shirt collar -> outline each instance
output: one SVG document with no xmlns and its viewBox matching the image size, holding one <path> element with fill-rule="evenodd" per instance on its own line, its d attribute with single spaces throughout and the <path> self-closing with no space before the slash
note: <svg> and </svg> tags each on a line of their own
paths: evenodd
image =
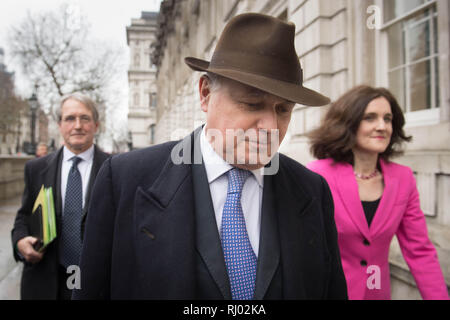
<svg viewBox="0 0 450 320">
<path fill-rule="evenodd" d="M 220 156 L 216 153 L 211 145 L 207 139 L 205 131 L 206 125 L 204 125 L 201 133 L 200 140 L 200 146 L 203 159 L 204 162 L 208 180 L 208 183 L 211 183 L 218 178 L 233 168 L 233 166 L 228 163 Z M 259 169 L 249 171 L 254 175 L 260 187 L 263 187 L 263 173 L 264 167 Z"/>
<path fill-rule="evenodd" d="M 69 161 L 75 156 L 76 156 L 80 158 L 84 161 L 86 161 L 88 162 L 93 160 L 94 152 L 94 145 L 90 145 L 92 146 L 85 151 L 81 153 L 76 155 L 65 146 L 64 145 L 63 154 L 63 161 Z"/>
</svg>

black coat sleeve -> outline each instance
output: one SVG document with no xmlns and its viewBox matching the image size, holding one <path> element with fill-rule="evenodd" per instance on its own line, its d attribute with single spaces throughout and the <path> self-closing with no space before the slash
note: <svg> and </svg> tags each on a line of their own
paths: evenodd
<svg viewBox="0 0 450 320">
<path fill-rule="evenodd" d="M 23 261 L 23 257 L 19 253 L 17 247 L 17 242 L 21 239 L 30 235 L 27 223 L 28 217 L 31 213 L 33 202 L 31 194 L 31 167 L 29 162 L 25 165 L 24 174 L 24 181 L 25 183 L 21 206 L 18 211 L 15 219 L 13 228 L 11 232 L 11 237 L 13 249 L 13 254 L 16 261 Z"/>
</svg>

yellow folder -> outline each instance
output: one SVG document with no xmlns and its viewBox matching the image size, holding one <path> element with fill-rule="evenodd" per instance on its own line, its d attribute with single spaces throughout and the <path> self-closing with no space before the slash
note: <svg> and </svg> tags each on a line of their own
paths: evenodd
<svg viewBox="0 0 450 320">
<path fill-rule="evenodd" d="M 52 188 L 50 187 L 46 189 L 43 184 L 40 190 L 39 194 L 36 198 L 32 211 L 30 226 L 30 231 L 31 235 L 39 239 L 39 243 L 36 247 L 37 250 L 42 251 L 46 248 L 45 247 L 55 239 L 57 235 L 56 230 L 56 222 L 55 209 Z"/>
</svg>

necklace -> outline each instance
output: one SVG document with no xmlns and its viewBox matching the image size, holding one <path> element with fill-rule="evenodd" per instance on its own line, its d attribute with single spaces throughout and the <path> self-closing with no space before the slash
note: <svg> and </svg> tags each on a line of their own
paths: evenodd
<svg viewBox="0 0 450 320">
<path fill-rule="evenodd" d="M 365 180 L 371 179 L 372 178 L 378 175 L 379 172 L 376 168 L 375 171 L 368 175 L 366 175 L 360 174 L 354 171 L 354 175 L 359 178 Z"/>
</svg>

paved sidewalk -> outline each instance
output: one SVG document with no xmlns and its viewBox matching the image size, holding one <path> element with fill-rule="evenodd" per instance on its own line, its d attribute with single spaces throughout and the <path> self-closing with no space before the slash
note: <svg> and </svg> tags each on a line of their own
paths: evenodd
<svg viewBox="0 0 450 320">
<path fill-rule="evenodd" d="M 13 199 L 0 201 L 0 300 L 16 300 L 20 299 L 20 282 L 22 267 L 22 263 L 16 263 L 13 257 L 12 252 L 11 238 L 10 234 L 14 221 L 17 210 L 20 206 L 21 200 L 20 196 Z"/>
</svg>

